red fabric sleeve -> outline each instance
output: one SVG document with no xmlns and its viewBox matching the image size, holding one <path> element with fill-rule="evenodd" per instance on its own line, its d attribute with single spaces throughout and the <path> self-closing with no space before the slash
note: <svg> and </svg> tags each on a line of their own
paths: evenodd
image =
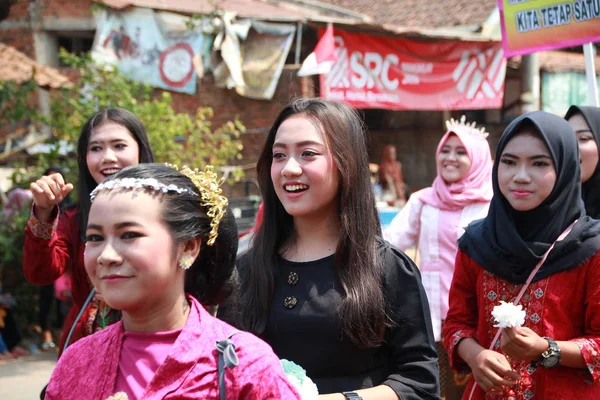
<svg viewBox="0 0 600 400">
<path fill-rule="evenodd" d="M 596 254 L 593 258 L 588 261 L 589 265 L 586 276 L 585 283 L 585 313 L 584 330 L 585 336 L 569 340 L 577 344 L 586 363 L 588 373 L 586 377 L 589 382 L 597 384 L 600 380 L 600 255 Z"/>
<path fill-rule="evenodd" d="M 25 236 L 23 254 L 23 268 L 26 279 L 31 283 L 37 285 L 45 285 L 53 283 L 56 280 L 66 271 L 71 264 L 71 249 L 74 247 L 70 240 L 72 235 L 72 220 L 75 216 L 74 212 L 60 213 L 52 224 L 54 228 L 48 231 L 50 238 L 49 240 L 40 235 L 39 223 L 33 215 L 30 219 L 25 229 Z"/>
<path fill-rule="evenodd" d="M 480 275 L 480 267 L 473 262 L 468 255 L 459 250 L 456 257 L 454 274 L 449 296 L 449 310 L 444 324 L 442 333 L 444 346 L 448 354 L 451 366 L 455 370 L 463 373 L 469 371 L 469 367 L 456 352 L 456 348 L 459 342 L 465 338 L 476 338 L 478 319 L 479 313 L 478 309 L 477 288 L 477 282 Z"/>
<path fill-rule="evenodd" d="M 39 229 L 34 233 L 31 223 L 27 223 L 23 256 L 23 266 L 26 279 L 33 284 L 43 285 L 52 283 L 60 277 L 67 269 L 71 268 L 73 305 L 65 319 L 64 326 L 60 340 L 59 355 L 61 355 L 67 335 L 91 290 L 83 262 L 83 242 L 79 239 L 78 216 L 76 209 L 71 209 L 59 215 L 56 227 L 45 232 Z M 85 324 L 88 319 L 88 310 L 86 310 L 75 328 L 70 342 L 73 343 L 85 335 Z M 50 237 L 49 241 L 43 238 L 44 234 Z"/>
</svg>

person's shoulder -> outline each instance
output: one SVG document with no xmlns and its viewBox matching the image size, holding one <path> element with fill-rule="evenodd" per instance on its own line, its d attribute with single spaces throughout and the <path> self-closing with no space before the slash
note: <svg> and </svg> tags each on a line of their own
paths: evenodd
<svg viewBox="0 0 600 400">
<path fill-rule="evenodd" d="M 237 350 L 238 348 L 251 349 L 260 349 L 272 352 L 271 347 L 265 342 L 263 340 L 248 332 L 240 330 L 221 319 L 206 315 L 202 318 L 210 318 L 211 331 L 210 335 L 214 337 L 215 340 L 220 340 L 229 338 L 235 345 Z"/>
<path fill-rule="evenodd" d="M 261 360 L 269 364 L 274 360 L 278 360 L 269 344 L 251 333 L 237 329 L 226 322 L 214 317 L 210 316 L 210 324 L 211 326 L 210 333 L 204 331 L 203 335 L 208 334 L 211 338 L 206 340 L 218 341 L 228 339 L 234 344 L 236 353 L 240 359 L 245 359 L 244 364 L 254 363 Z"/>
<path fill-rule="evenodd" d="M 271 363 L 274 360 L 278 360 L 270 345 L 261 339 L 251 333 L 244 331 L 239 331 L 231 338 L 236 347 L 236 351 L 240 351 L 240 357 L 252 360 L 263 360 Z"/>
<path fill-rule="evenodd" d="M 70 351 L 76 351 L 89 346 L 95 346 L 102 343 L 106 343 L 108 339 L 113 337 L 118 334 L 119 334 L 122 329 L 122 322 L 117 322 L 117 323 L 110 325 L 105 328 L 90 335 L 84 337 L 78 340 L 72 344 L 65 350 L 65 354 Z"/>
<path fill-rule="evenodd" d="M 491 201 L 478 201 L 467 204 L 464 208 L 463 206 L 462 212 L 467 210 L 479 218 L 483 218 L 487 215 L 489 208 L 491 204 Z"/>
<path fill-rule="evenodd" d="M 223 340 L 228 338 L 239 333 L 239 330 L 227 322 L 219 318 L 215 317 L 211 315 L 204 309 L 201 316 L 202 320 L 201 324 L 203 337 L 207 340 Z"/>
<path fill-rule="evenodd" d="M 376 237 L 377 254 L 382 266 L 384 275 L 386 280 L 393 279 L 400 279 L 401 276 L 414 276 L 415 274 L 419 274 L 418 269 L 413 260 L 405 253 L 392 245 L 388 242 L 380 237 Z"/>
<path fill-rule="evenodd" d="M 101 354 L 103 347 L 107 345 L 114 336 L 119 333 L 121 322 L 109 326 L 91 335 L 82 338 L 73 343 L 66 349 L 64 351 L 59 360 L 59 365 L 65 366 L 71 369 L 77 368 L 79 366 L 89 366 L 96 357 L 89 357 L 90 354 Z M 81 355 L 85 353 L 85 357 Z"/>
<path fill-rule="evenodd" d="M 597 249 L 595 253 L 590 256 L 584 263 L 584 264 L 594 268 L 600 268 L 600 248 L 598 249 Z"/>
<path fill-rule="evenodd" d="M 429 192 L 433 190 L 433 188 L 431 187 L 426 187 L 414 192 L 410 195 L 408 202 L 409 201 L 418 202 L 422 202 L 423 197 L 424 197 L 429 194 Z"/>
</svg>

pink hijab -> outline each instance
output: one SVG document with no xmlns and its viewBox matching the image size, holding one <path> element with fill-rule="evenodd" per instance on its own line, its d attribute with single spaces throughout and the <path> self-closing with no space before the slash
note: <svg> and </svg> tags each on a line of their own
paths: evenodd
<svg viewBox="0 0 600 400">
<path fill-rule="evenodd" d="M 453 121 L 449 125 L 449 129 L 442 138 L 436 150 L 436 159 L 450 135 L 455 134 L 463 144 L 472 163 L 469 171 L 462 180 L 449 184 L 444 181 L 438 168 L 437 175 L 431 187 L 423 190 L 421 194 L 421 200 L 425 203 L 443 210 L 459 210 L 470 204 L 478 202 L 490 202 L 493 195 L 492 182 L 491 176 L 493 164 L 489 145 L 483 134 L 473 126 L 464 123 L 464 117 L 460 123 Z"/>
</svg>

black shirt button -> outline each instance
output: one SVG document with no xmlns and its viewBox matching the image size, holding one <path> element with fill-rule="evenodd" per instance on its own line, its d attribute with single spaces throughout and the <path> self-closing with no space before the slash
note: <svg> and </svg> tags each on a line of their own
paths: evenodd
<svg viewBox="0 0 600 400">
<path fill-rule="evenodd" d="M 290 272 L 288 277 L 287 282 L 289 285 L 293 286 L 297 284 L 299 280 L 299 277 L 297 273 L 295 272 Z"/>
<path fill-rule="evenodd" d="M 297 304 L 297 298 L 293 296 L 289 296 L 284 299 L 284 306 L 288 309 L 293 309 Z"/>
</svg>

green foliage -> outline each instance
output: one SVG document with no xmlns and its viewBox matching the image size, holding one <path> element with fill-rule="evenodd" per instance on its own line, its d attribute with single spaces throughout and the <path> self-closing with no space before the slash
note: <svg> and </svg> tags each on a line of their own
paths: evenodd
<svg viewBox="0 0 600 400">
<path fill-rule="evenodd" d="M 20 263 L 22 255 L 22 250 L 24 238 L 20 233 L 24 230 L 25 224 L 29 215 L 29 208 L 27 208 L 0 224 L 0 273 L 4 272 L 4 268 Z"/>
<path fill-rule="evenodd" d="M 74 144 L 86 119 L 99 109 L 110 107 L 119 107 L 127 109 L 139 117 L 148 131 L 152 148 L 159 162 L 168 162 L 180 165 L 184 164 L 201 168 L 208 163 L 218 166 L 223 166 L 240 157 L 242 146 L 238 135 L 246 129 L 238 118 L 214 129 L 210 120 L 214 114 L 211 108 L 199 108 L 195 115 L 175 112 L 170 93 L 164 92 L 158 96 L 153 96 L 153 90 L 150 86 L 129 80 L 115 68 L 110 66 L 100 66 L 91 62 L 89 58 L 75 56 L 67 53 L 63 50 L 60 55 L 66 63 L 80 70 L 80 79 L 77 85 L 63 90 L 62 95 L 52 104 L 52 124 L 57 139 L 63 139 Z"/>
<path fill-rule="evenodd" d="M 13 81 L 4 81 L 0 80 L 0 120 L 4 126 L 13 126 L 19 124 L 35 122 L 48 122 L 31 102 L 32 97 L 37 89 L 37 83 L 32 79 L 22 84 L 17 84 Z"/>
<path fill-rule="evenodd" d="M 0 223 L 0 280 L 4 292 L 10 292 L 17 301 L 17 308 L 19 316 L 19 320 L 26 326 L 37 323 L 37 314 L 38 306 L 37 302 L 39 289 L 35 286 L 27 283 L 23 275 L 22 260 L 22 255 L 24 240 L 24 228 L 30 212 L 29 206 L 25 208 L 11 218 Z"/>
</svg>

